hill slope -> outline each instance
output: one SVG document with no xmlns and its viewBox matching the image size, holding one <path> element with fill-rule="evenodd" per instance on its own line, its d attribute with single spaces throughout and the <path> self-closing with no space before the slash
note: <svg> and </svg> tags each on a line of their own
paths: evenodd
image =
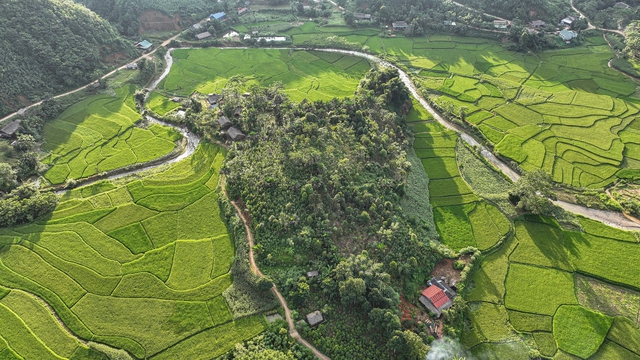
<svg viewBox="0 0 640 360">
<path fill-rule="evenodd" d="M 8 113 L 21 107 L 27 103 L 36 101 L 66 89 L 83 85 L 94 79 L 97 71 L 104 68 L 110 55 L 123 52 L 127 55 L 133 55 L 135 50 L 121 38 L 111 25 L 83 6 L 74 3 L 68 0 L 4 0 L 0 15 L 0 115 Z"/>
<path fill-rule="evenodd" d="M 153 14 L 153 17 L 160 17 L 164 14 L 168 17 L 164 20 L 170 20 L 173 15 L 173 21 L 177 21 L 179 25 L 183 26 L 201 19 L 210 13 L 221 11 L 225 11 L 229 12 L 229 8 L 223 8 L 223 5 L 216 0 L 174 0 L 168 1 L 146 0 L 74 0 L 77 2 L 86 6 L 90 9 L 111 22 L 124 36 L 133 36 L 138 34 L 140 30 L 141 21 L 141 17 L 145 12 L 149 15 Z M 154 19 L 144 18 L 142 22 L 154 21 Z M 161 20 L 157 18 L 155 20 Z"/>
</svg>

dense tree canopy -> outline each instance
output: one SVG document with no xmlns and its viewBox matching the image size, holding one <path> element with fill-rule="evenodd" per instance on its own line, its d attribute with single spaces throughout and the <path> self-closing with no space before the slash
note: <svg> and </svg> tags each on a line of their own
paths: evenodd
<svg viewBox="0 0 640 360">
<path fill-rule="evenodd" d="M 84 85 L 96 77 L 99 72 L 104 69 L 110 55 L 117 53 L 135 54 L 133 47 L 122 40 L 112 26 L 106 21 L 101 19 L 89 10 L 68 0 L 7 0 L 2 2 L 2 10 L 0 14 L 0 116 L 21 107 L 27 102 L 32 102 L 69 88 Z"/>
</svg>

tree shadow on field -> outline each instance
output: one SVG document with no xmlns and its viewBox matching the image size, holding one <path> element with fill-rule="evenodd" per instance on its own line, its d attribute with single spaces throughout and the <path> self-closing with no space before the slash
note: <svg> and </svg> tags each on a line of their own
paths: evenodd
<svg viewBox="0 0 640 360">
<path fill-rule="evenodd" d="M 516 236 L 519 229 L 527 232 L 518 238 L 522 241 L 526 241 L 525 236 L 531 239 L 533 243 L 538 249 L 539 253 L 552 263 L 554 267 L 566 270 L 572 270 L 573 266 L 570 260 L 571 257 L 580 257 L 580 252 L 576 244 L 579 242 L 584 243 L 588 243 L 587 239 L 579 233 L 567 232 L 563 232 L 561 229 L 544 224 L 528 222 L 520 222 L 521 226 L 516 229 Z"/>
</svg>

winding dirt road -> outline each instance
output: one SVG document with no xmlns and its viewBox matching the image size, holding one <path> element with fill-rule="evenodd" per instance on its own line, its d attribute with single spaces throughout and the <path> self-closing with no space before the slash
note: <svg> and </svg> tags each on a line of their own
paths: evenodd
<svg viewBox="0 0 640 360">
<path fill-rule="evenodd" d="M 588 28 L 585 30 L 597 29 L 597 30 L 609 32 L 616 33 L 625 37 L 624 31 L 602 28 L 594 26 L 589 20 L 588 17 L 583 14 L 574 4 L 574 0 L 570 0 L 570 4 L 573 10 L 579 14 L 582 18 L 586 19 L 588 24 Z"/>
<path fill-rule="evenodd" d="M 271 290 L 277 298 L 285 312 L 286 322 L 288 323 L 289 331 L 289 335 L 301 344 L 311 350 L 316 357 L 322 360 L 330 360 L 330 358 L 323 354 L 316 348 L 304 339 L 297 331 L 289 308 L 287 302 L 274 284 Z M 253 251 L 254 242 L 252 232 L 243 211 L 236 201 L 232 201 L 230 200 L 240 218 L 244 225 L 249 245 L 249 260 L 252 271 L 259 276 L 264 276 L 257 266 L 255 262 Z M 225 196 L 229 198 L 224 184 L 222 188 Z M 220 180 L 224 183 L 224 178 Z"/>
</svg>

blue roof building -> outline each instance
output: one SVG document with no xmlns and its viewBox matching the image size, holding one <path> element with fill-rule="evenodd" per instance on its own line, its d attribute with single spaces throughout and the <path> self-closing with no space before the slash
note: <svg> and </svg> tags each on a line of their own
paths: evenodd
<svg viewBox="0 0 640 360">
<path fill-rule="evenodd" d="M 569 30 L 561 30 L 559 34 L 562 39 L 567 42 L 567 41 L 571 41 L 573 39 L 578 37 L 578 35 L 576 32 Z"/>
<path fill-rule="evenodd" d="M 226 16 L 225 12 L 217 12 L 219 13 L 212 14 L 210 15 L 210 19 L 214 20 L 213 19 L 221 21 L 226 19 L 227 16 Z"/>
<path fill-rule="evenodd" d="M 152 43 L 146 40 L 144 40 L 135 45 L 137 46 L 136 47 L 143 50 L 147 50 L 152 47 Z"/>
</svg>

